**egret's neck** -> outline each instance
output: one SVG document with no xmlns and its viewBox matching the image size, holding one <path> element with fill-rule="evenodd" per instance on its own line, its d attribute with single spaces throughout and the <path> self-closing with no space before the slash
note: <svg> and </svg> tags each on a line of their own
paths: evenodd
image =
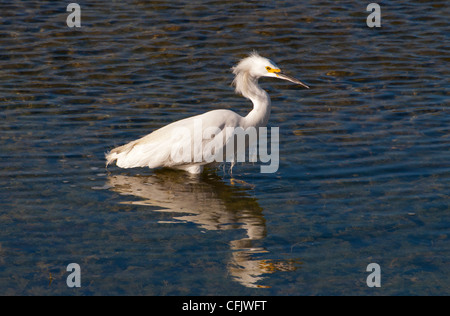
<svg viewBox="0 0 450 316">
<path fill-rule="evenodd" d="M 261 127 L 266 126 L 270 115 L 271 107 L 271 102 L 269 96 L 258 84 L 258 79 L 250 76 L 247 79 L 245 91 L 242 91 L 243 96 L 251 100 L 253 104 L 253 110 L 244 118 L 245 122 L 246 128 L 250 126 L 257 127 Z"/>
</svg>

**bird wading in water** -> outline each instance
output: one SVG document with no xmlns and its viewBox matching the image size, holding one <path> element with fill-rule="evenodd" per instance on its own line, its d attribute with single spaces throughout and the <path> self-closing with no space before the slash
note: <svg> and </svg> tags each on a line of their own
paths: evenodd
<svg viewBox="0 0 450 316">
<path fill-rule="evenodd" d="M 201 173 L 205 165 L 218 161 L 218 155 L 223 156 L 223 151 L 231 136 L 224 130 L 232 128 L 241 128 L 245 130 L 249 128 L 258 128 L 266 126 L 270 115 L 271 103 L 269 96 L 258 84 L 258 78 L 263 77 L 271 77 L 289 81 L 307 88 L 308 86 L 296 79 L 282 73 L 279 67 L 269 59 L 261 57 L 258 53 L 254 52 L 247 57 L 243 59 L 232 69 L 235 76 L 233 84 L 237 93 L 252 101 L 253 109 L 244 117 L 230 110 L 223 109 L 210 111 L 206 113 L 177 121 L 156 130 L 146 136 L 114 149 L 106 154 L 106 165 L 116 162 L 117 166 L 121 168 L 148 167 L 152 169 L 166 167 L 184 170 L 193 174 Z M 200 137 L 201 146 L 195 146 L 195 134 Z M 207 152 L 195 152 L 196 148 L 206 148 L 210 149 Z M 180 159 L 176 153 L 181 153 L 189 159 Z M 211 134 L 215 135 L 213 143 Z M 211 142 L 215 147 L 211 150 Z"/>
</svg>

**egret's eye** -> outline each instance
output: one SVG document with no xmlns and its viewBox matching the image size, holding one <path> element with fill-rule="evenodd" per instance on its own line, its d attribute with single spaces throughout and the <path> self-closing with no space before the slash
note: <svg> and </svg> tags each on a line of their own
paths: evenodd
<svg viewBox="0 0 450 316">
<path fill-rule="evenodd" d="M 269 71 L 273 70 L 272 69 L 271 67 L 267 66 L 266 65 L 266 70 Z"/>
</svg>

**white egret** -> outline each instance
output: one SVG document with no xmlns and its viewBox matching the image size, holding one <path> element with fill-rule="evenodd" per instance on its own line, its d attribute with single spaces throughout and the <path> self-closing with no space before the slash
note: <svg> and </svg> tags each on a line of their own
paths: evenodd
<svg viewBox="0 0 450 316">
<path fill-rule="evenodd" d="M 307 88 L 308 86 L 296 79 L 282 73 L 279 67 L 269 59 L 261 57 L 258 53 L 254 52 L 247 57 L 243 59 L 232 69 L 235 76 L 233 83 L 236 92 L 253 102 L 253 109 L 244 117 L 230 110 L 223 109 L 210 111 L 206 113 L 177 121 L 156 130 L 148 135 L 112 150 L 106 154 L 107 166 L 115 161 L 117 166 L 123 168 L 146 167 L 152 168 L 166 167 L 184 170 L 194 174 L 202 173 L 204 166 L 212 162 L 211 157 L 204 157 L 200 160 L 180 161 L 173 157 L 174 148 L 182 148 L 188 142 L 194 142 L 191 136 L 195 133 L 195 125 L 200 123 L 203 134 L 213 130 L 215 134 L 219 134 L 227 128 L 241 128 L 245 130 L 250 127 L 259 128 L 267 125 L 271 109 L 271 103 L 268 95 L 258 84 L 258 78 L 263 77 L 272 77 L 289 81 Z M 220 140 L 219 149 L 223 149 L 227 143 L 227 138 L 224 133 Z M 192 151 L 188 154 L 196 155 Z"/>
</svg>

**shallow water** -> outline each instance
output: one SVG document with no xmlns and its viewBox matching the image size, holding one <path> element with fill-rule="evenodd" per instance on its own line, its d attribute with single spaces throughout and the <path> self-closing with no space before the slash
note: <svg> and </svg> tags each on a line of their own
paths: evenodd
<svg viewBox="0 0 450 316">
<path fill-rule="evenodd" d="M 448 3 L 444 1 L 390 2 L 382 5 L 382 27 L 372 29 L 366 26 L 366 4 L 353 1 L 254 1 L 238 4 L 233 1 L 154 1 L 106 2 L 80 0 L 82 28 L 72 29 L 66 26 L 66 3 L 45 1 L 3 1 L 0 28 L 0 158 L 0 294 L 29 295 L 142 295 L 367 295 L 450 294 L 450 171 L 449 44 Z M 260 174 L 259 163 L 235 165 L 232 180 L 226 168 L 212 169 L 197 178 L 173 170 L 122 170 L 113 166 L 105 170 L 104 153 L 116 146 L 131 141 L 175 120 L 215 109 L 228 108 L 245 115 L 252 104 L 233 93 L 231 66 L 254 49 L 277 63 L 283 70 L 310 85 L 310 90 L 300 89 L 288 83 L 264 78 L 260 83 L 273 99 L 270 126 L 280 127 L 280 169 L 274 174 Z M 81 288 L 68 288 L 66 266 L 73 261 L 81 266 Z M 373 261 L 381 266 L 381 288 L 368 288 L 366 266 Z"/>
</svg>

